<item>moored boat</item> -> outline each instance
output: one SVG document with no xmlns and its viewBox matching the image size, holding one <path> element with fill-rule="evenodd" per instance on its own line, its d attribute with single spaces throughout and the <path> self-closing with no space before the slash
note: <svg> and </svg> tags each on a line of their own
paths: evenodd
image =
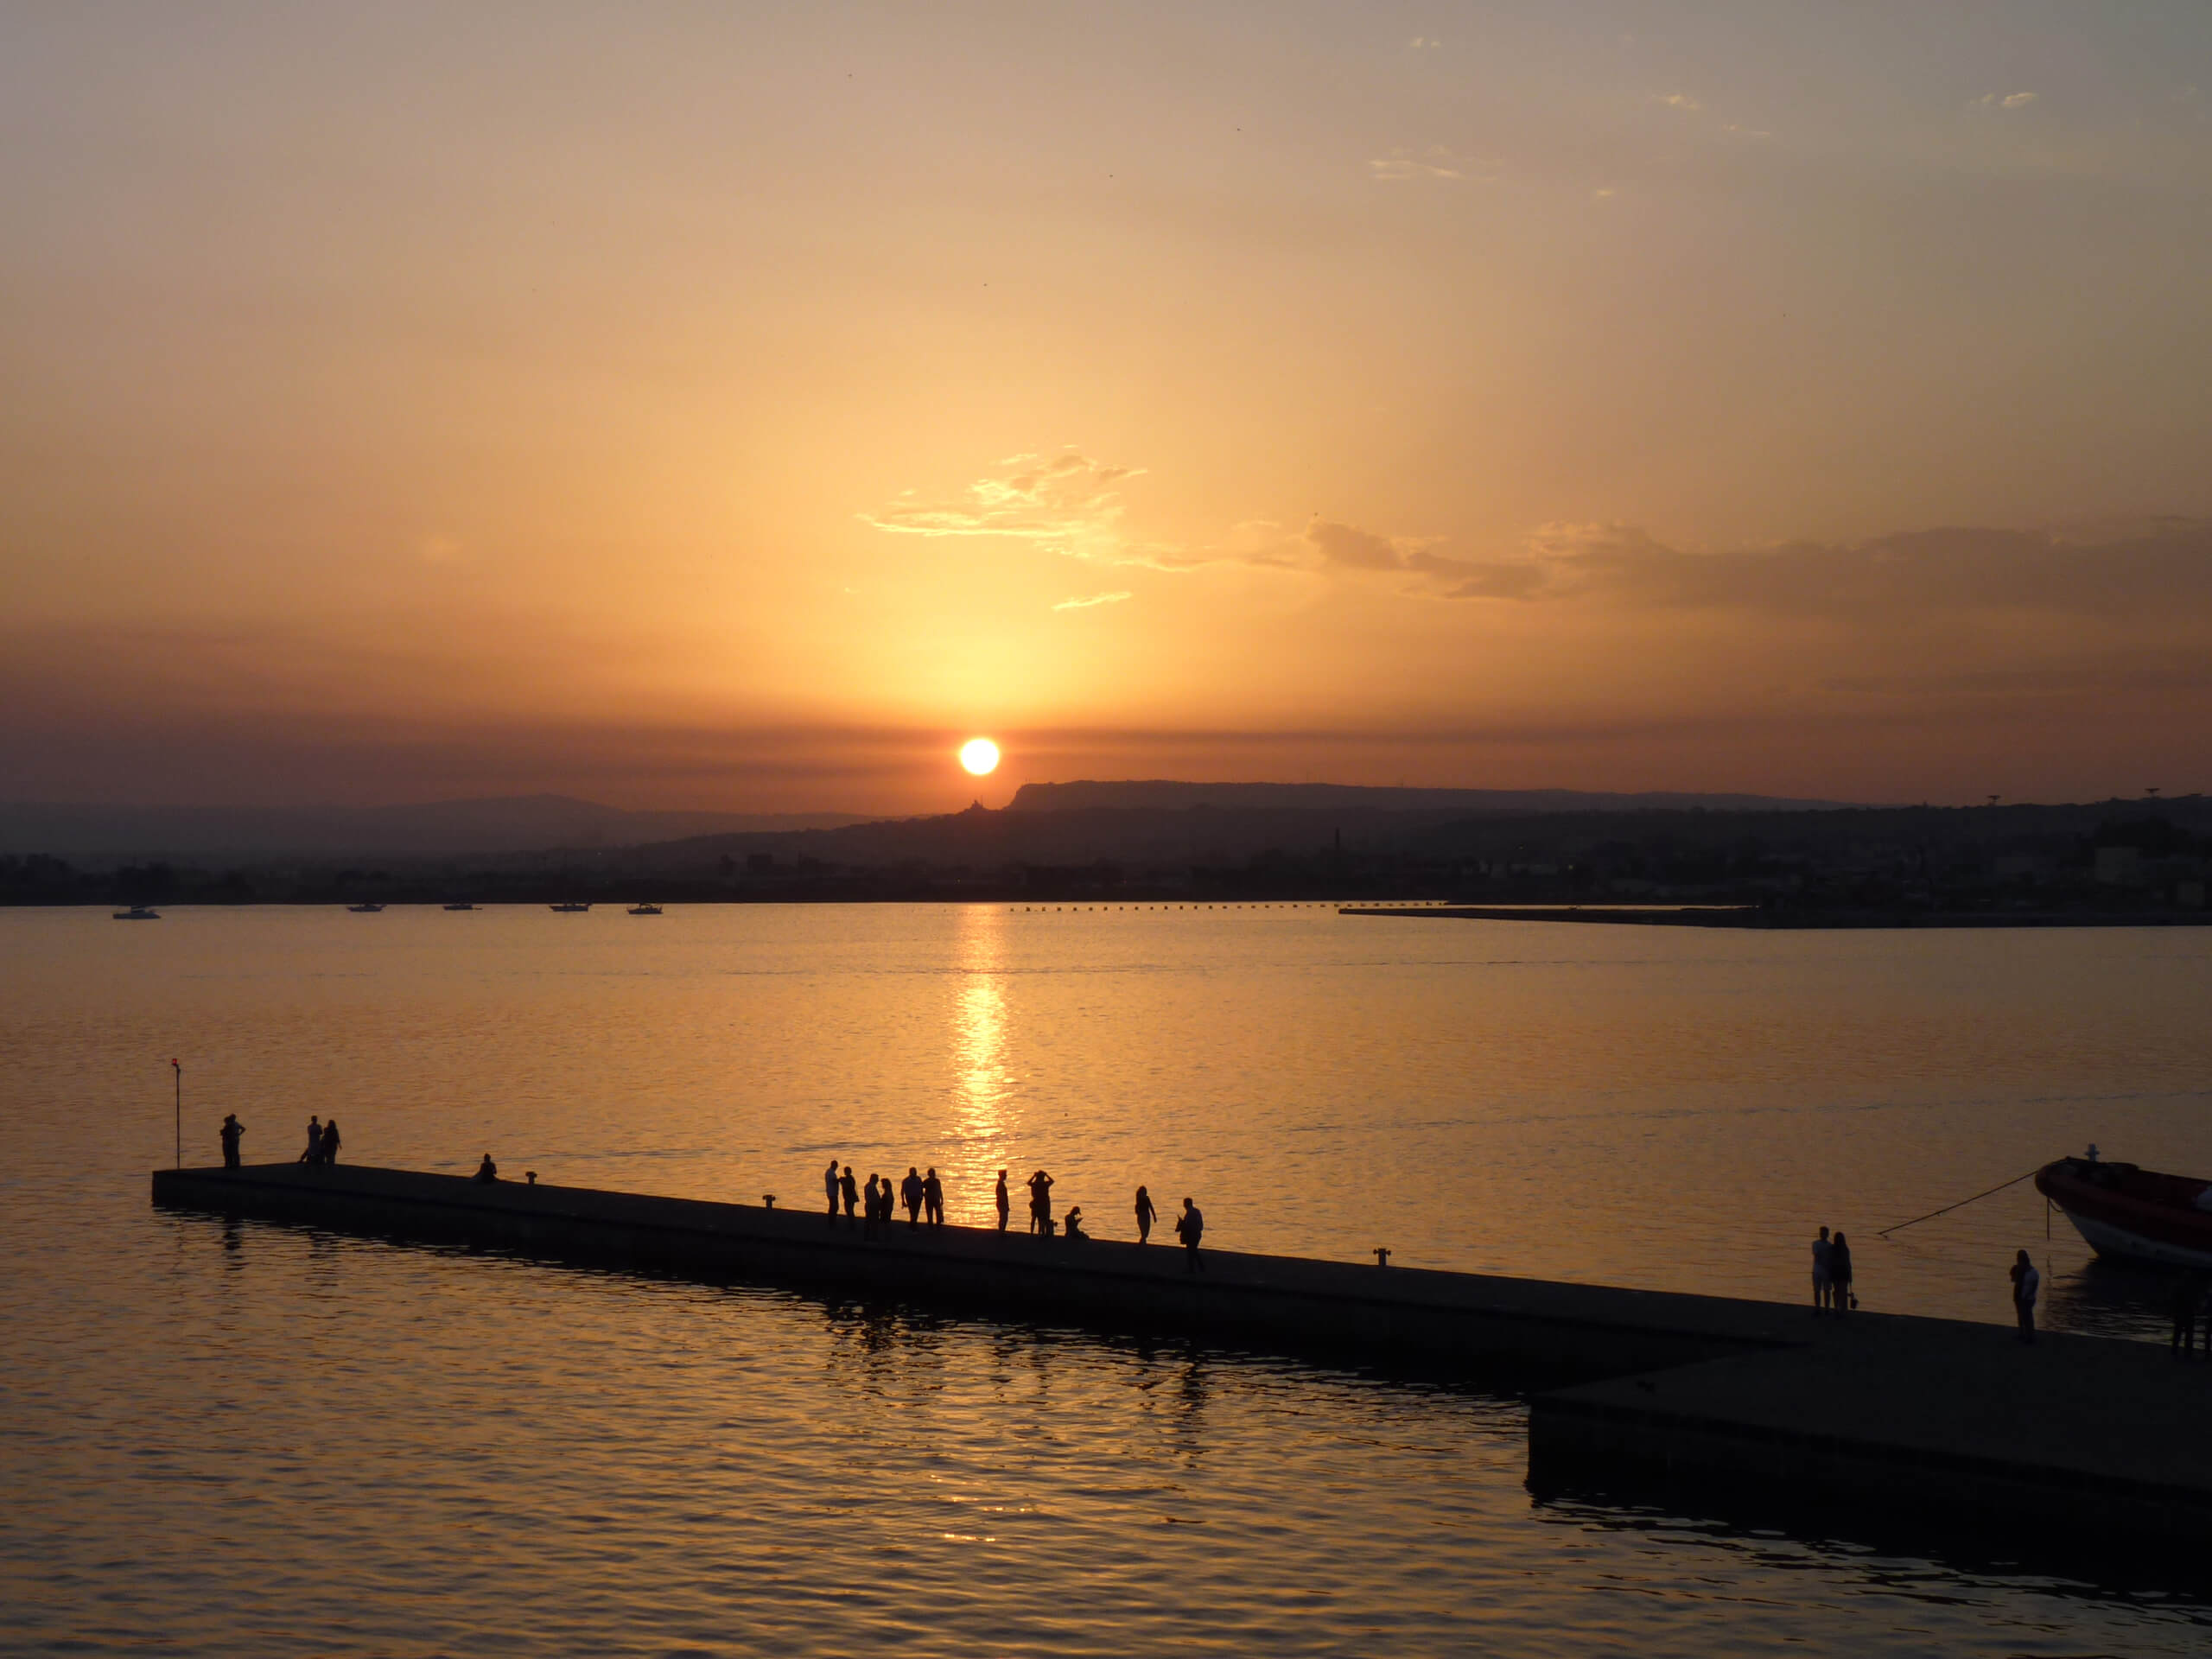
<svg viewBox="0 0 2212 1659">
<path fill-rule="evenodd" d="M 664 913 L 662 906 L 649 901 L 642 901 L 630 908 L 627 913 L 632 916 L 658 916 Z"/>
<path fill-rule="evenodd" d="M 591 907 L 589 903 L 571 901 L 550 905 L 549 908 L 556 912 L 565 913 L 582 913 L 588 912 Z"/>
<path fill-rule="evenodd" d="M 475 910 L 479 907 L 472 902 L 465 901 L 446 903 L 442 907 L 446 912 L 468 912 Z"/>
<path fill-rule="evenodd" d="M 353 913 L 380 913 L 385 907 L 382 903 L 374 901 L 365 901 L 347 906 L 348 912 Z"/>
<path fill-rule="evenodd" d="M 2099 1255 L 2212 1270 L 2212 1179 L 2145 1171 L 2133 1164 L 2105 1161 L 2091 1157 L 2060 1159 L 2037 1171 L 2034 1185 L 2063 1212 Z"/>
<path fill-rule="evenodd" d="M 126 910 L 112 912 L 112 919 L 134 920 L 161 919 L 160 913 L 149 906 L 142 904 L 134 904 Z"/>
</svg>

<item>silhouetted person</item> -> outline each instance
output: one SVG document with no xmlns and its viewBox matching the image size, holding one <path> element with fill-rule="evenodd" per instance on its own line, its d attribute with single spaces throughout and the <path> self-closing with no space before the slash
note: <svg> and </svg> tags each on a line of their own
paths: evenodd
<svg viewBox="0 0 2212 1659">
<path fill-rule="evenodd" d="M 2018 1326 L 2018 1339 L 2026 1344 L 2035 1342 L 2035 1306 L 2040 1282 L 2040 1276 L 2025 1249 L 2018 1251 L 2010 1272 L 2012 1298 Z"/>
<path fill-rule="evenodd" d="M 900 1183 L 899 1194 L 901 1201 L 908 1212 L 910 1229 L 918 1225 L 924 1198 L 924 1184 L 917 1168 L 910 1166 L 908 1175 Z"/>
<path fill-rule="evenodd" d="M 1157 1219 L 1157 1211 L 1146 1186 L 1141 1185 L 1136 1191 L 1135 1201 L 1135 1213 L 1140 1236 L 1139 1243 L 1147 1243 L 1150 1229 Z"/>
<path fill-rule="evenodd" d="M 942 1183 L 932 1166 L 923 1179 L 923 1202 L 925 1220 L 933 1227 L 941 1227 L 944 1223 L 944 1198 Z"/>
<path fill-rule="evenodd" d="M 859 1188 L 849 1163 L 843 1166 L 839 1183 L 845 1218 L 849 1221 L 852 1220 L 858 1200 Z"/>
<path fill-rule="evenodd" d="M 2176 1358 L 2188 1360 L 2193 1352 L 2199 1309 L 2205 1294 L 2205 1281 L 2202 1274 L 2192 1272 L 2178 1275 L 2173 1289 L 2171 1310 L 2173 1322 L 2169 1350 Z"/>
<path fill-rule="evenodd" d="M 1064 1236 L 1070 1241 L 1082 1240 L 1089 1236 L 1081 1230 L 1081 1219 L 1082 1214 L 1080 1205 L 1073 1205 L 1069 1209 L 1063 1224 Z"/>
<path fill-rule="evenodd" d="M 498 1169 L 490 1154 L 486 1152 L 473 1178 L 477 1184 L 490 1185 L 498 1181 Z"/>
<path fill-rule="evenodd" d="M 233 1114 L 226 1114 L 219 1133 L 222 1148 L 224 1166 L 228 1170 L 240 1167 L 239 1141 L 245 1130 Z"/>
<path fill-rule="evenodd" d="M 308 1131 L 306 1146 L 298 1160 L 301 1164 L 312 1165 L 319 1161 L 321 1139 L 321 1128 L 319 1117 L 311 1116 Z"/>
<path fill-rule="evenodd" d="M 327 1165 L 334 1165 L 341 1144 L 338 1125 L 334 1118 L 324 1124 L 321 1136 L 319 1162 Z"/>
<path fill-rule="evenodd" d="M 878 1219 L 879 1176 L 872 1172 L 863 1188 L 863 1237 L 874 1238 L 876 1233 Z"/>
<path fill-rule="evenodd" d="M 1033 1173 L 1027 1184 L 1031 1195 L 1031 1232 L 1049 1236 L 1053 1230 L 1050 1193 L 1054 1179 L 1040 1168 Z"/>
<path fill-rule="evenodd" d="M 840 1195 L 839 1166 L 837 1160 L 833 1157 L 825 1171 L 823 1179 L 827 1200 L 827 1211 L 829 1218 L 833 1224 L 838 1214 Z"/>
<path fill-rule="evenodd" d="M 1010 1215 L 1010 1199 L 1007 1179 L 1007 1172 L 1003 1168 L 998 1172 L 995 1192 L 995 1204 L 998 1230 L 1002 1233 L 1006 1232 Z"/>
<path fill-rule="evenodd" d="M 1817 1239 L 1810 1245 L 1813 1260 L 1812 1276 L 1813 1306 L 1816 1315 L 1829 1307 L 1832 1298 L 1832 1280 L 1830 1268 L 1832 1247 L 1827 1226 L 1821 1226 Z"/>
<path fill-rule="evenodd" d="M 1175 1230 L 1186 1251 L 1186 1271 L 1193 1273 L 1204 1271 L 1199 1252 L 1199 1243 L 1203 1235 L 1204 1219 L 1202 1213 L 1191 1198 L 1187 1197 L 1183 1201 L 1184 1208 L 1175 1224 Z"/>
<path fill-rule="evenodd" d="M 1850 1249 L 1845 1235 L 1839 1230 L 1833 1236 L 1829 1255 L 1830 1291 L 1832 1306 L 1837 1313 L 1847 1314 L 1856 1306 L 1853 1290 L 1853 1266 Z"/>
</svg>

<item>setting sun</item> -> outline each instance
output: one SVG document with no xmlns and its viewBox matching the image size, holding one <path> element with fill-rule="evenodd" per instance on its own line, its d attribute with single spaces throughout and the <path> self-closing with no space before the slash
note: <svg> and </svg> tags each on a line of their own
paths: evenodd
<svg viewBox="0 0 2212 1659">
<path fill-rule="evenodd" d="M 1001 753 L 997 745 L 990 740 L 979 737 L 969 741 L 963 746 L 959 753 L 960 763 L 969 773 L 980 777 L 992 772 L 1000 763 Z"/>
</svg>

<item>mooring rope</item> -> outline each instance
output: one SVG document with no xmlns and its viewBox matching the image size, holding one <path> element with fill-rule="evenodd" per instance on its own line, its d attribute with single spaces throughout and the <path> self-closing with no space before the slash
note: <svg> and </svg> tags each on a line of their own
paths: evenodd
<svg viewBox="0 0 2212 1659">
<path fill-rule="evenodd" d="M 2032 1177 L 2039 1172 L 2041 1166 L 1984 1192 L 1910 1220 L 1878 1231 L 1875 1236 L 1885 1238 L 1898 1230 L 1941 1216 L 2005 1190 Z"/>
</svg>

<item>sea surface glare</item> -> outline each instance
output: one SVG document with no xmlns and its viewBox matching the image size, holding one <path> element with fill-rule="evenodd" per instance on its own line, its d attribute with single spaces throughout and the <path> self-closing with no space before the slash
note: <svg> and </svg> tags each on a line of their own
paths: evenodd
<svg viewBox="0 0 2212 1659">
<path fill-rule="evenodd" d="M 2163 1339 L 2159 1281 L 2096 1264 L 2025 1183 L 1884 1243 L 1875 1231 L 2097 1141 L 2112 1158 L 2212 1173 L 2212 931 L 2183 930 L 1789 933 L 1341 918 L 1326 906 L 1020 908 L 995 906 L 484 911 L 181 910 L 131 926 L 88 910 L 0 912 L 0 1652 L 204 1655 L 2200 1655 L 2212 1649 L 2212 1609 L 2170 1586 L 2101 1582 L 1592 1502 L 1536 1503 L 1525 1489 L 1524 1411 L 1516 1400 L 1326 1366 L 746 1287 L 718 1288 L 152 1211 L 146 1173 L 172 1160 L 171 1056 L 184 1062 L 185 1160 L 213 1164 L 224 1111 L 244 1120 L 249 1162 L 294 1156 L 311 1112 L 340 1119 L 346 1160 L 466 1172 L 488 1149 L 511 1177 L 817 1208 L 830 1158 L 895 1177 L 935 1165 L 957 1223 L 988 1217 L 991 1175 L 1048 1167 L 1098 1236 L 1130 1236 L 1133 1188 L 1205 1206 L 1210 1244 L 1504 1272 L 1802 1300 L 1818 1224 L 1852 1236 L 1865 1305 L 2001 1322 L 2013 1249 L 2051 1266 L 2050 1323 Z"/>
</svg>

